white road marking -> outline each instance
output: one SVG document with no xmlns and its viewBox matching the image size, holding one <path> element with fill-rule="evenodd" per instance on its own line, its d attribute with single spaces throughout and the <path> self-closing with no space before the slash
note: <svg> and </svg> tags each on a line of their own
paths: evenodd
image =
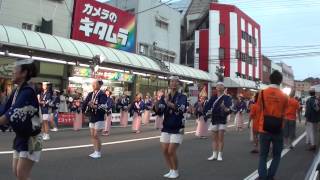
<svg viewBox="0 0 320 180">
<path fill-rule="evenodd" d="M 245 180 L 253 180 L 257 179 L 259 175 L 258 174 L 258 170 L 255 171 L 247 177 L 243 179 Z M 306 132 L 302 133 L 293 143 L 294 148 L 306 135 Z M 281 158 L 287 154 L 290 150 L 291 149 L 285 149 L 282 151 Z M 268 161 L 267 166 L 269 168 L 272 161 L 272 159 Z"/>
<path fill-rule="evenodd" d="M 151 136 L 153 137 L 140 138 L 132 139 L 117 141 L 112 142 L 102 143 L 102 146 L 118 144 L 128 143 L 133 142 L 145 141 L 146 140 L 158 139 L 161 137 L 159 136 Z M 48 148 L 43 149 L 42 151 L 56 151 L 61 150 L 76 149 L 90 147 L 94 146 L 91 144 L 85 144 L 85 145 L 67 146 L 64 147 Z M 2 151 L 1 150 L 0 155 L 11 154 L 14 152 L 12 151 Z M 187 131 L 189 132 L 185 132 L 185 134 L 191 134 L 196 132 L 194 131 Z M 236 125 L 229 125 L 226 127 L 231 128 L 229 127 L 233 127 Z M 243 123 L 246 124 L 248 124 L 248 122 Z"/>
</svg>

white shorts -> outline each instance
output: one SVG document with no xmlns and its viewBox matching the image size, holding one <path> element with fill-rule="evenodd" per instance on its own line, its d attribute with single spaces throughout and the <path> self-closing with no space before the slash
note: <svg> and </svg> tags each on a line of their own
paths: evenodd
<svg viewBox="0 0 320 180">
<path fill-rule="evenodd" d="M 160 142 L 163 143 L 169 143 L 182 144 L 183 139 L 183 135 L 181 134 L 171 134 L 164 132 L 161 133 Z"/>
<path fill-rule="evenodd" d="M 42 120 L 45 121 L 49 121 L 50 119 L 50 115 L 48 114 L 43 114 L 42 116 Z"/>
<path fill-rule="evenodd" d="M 219 131 L 227 129 L 226 128 L 226 124 L 218 124 L 212 125 L 212 124 L 211 122 L 208 130 L 211 131 Z"/>
<path fill-rule="evenodd" d="M 89 128 L 93 129 L 100 130 L 105 128 L 105 122 L 103 121 L 98 121 L 94 123 L 89 122 L 91 123 L 89 123 Z"/>
<path fill-rule="evenodd" d="M 19 151 L 21 152 L 14 151 L 13 154 L 13 159 L 25 158 L 35 162 L 39 162 L 41 154 L 41 151 L 36 151 L 31 154 L 27 151 Z"/>
</svg>

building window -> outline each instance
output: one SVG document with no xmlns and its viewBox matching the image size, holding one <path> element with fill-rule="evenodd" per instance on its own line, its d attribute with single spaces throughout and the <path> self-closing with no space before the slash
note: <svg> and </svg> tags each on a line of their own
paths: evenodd
<svg viewBox="0 0 320 180">
<path fill-rule="evenodd" d="M 168 30 L 168 28 L 169 24 L 167 22 L 159 20 L 160 19 L 156 19 L 156 26 L 163 29 Z"/>
<path fill-rule="evenodd" d="M 254 42 L 252 42 L 254 47 L 256 47 L 256 43 L 257 43 L 255 38 L 253 36 L 252 41 Z"/>
<path fill-rule="evenodd" d="M 248 62 L 248 55 L 245 53 L 241 53 L 241 60 L 244 62 Z"/>
<path fill-rule="evenodd" d="M 148 45 L 142 44 L 140 44 L 140 46 L 139 50 L 140 54 L 148 56 L 149 54 Z"/>
<path fill-rule="evenodd" d="M 169 61 L 173 63 L 175 59 L 175 58 L 170 56 L 169 59 Z"/>
<path fill-rule="evenodd" d="M 236 50 L 236 59 L 241 59 L 241 52 L 238 50 Z"/>
<path fill-rule="evenodd" d="M 34 31 L 39 32 L 41 32 L 41 26 L 37 25 L 35 25 L 35 27 Z"/>
<path fill-rule="evenodd" d="M 246 39 L 246 35 L 244 31 L 242 31 L 242 39 L 245 40 Z"/>
<path fill-rule="evenodd" d="M 223 48 L 219 48 L 219 59 L 225 59 L 225 49 Z"/>
<path fill-rule="evenodd" d="M 196 54 L 199 54 L 200 50 L 200 48 L 196 48 Z"/>
<path fill-rule="evenodd" d="M 251 64 L 253 63 L 253 57 L 249 56 L 248 59 L 248 63 Z"/>
<path fill-rule="evenodd" d="M 28 23 L 22 23 L 22 29 L 28 30 L 32 30 L 33 25 Z"/>
<path fill-rule="evenodd" d="M 225 33 L 225 25 L 221 23 L 219 25 L 219 33 L 220 35 L 224 35 Z"/>
<path fill-rule="evenodd" d="M 263 65 L 263 70 L 264 72 L 268 72 L 268 67 L 265 65 Z"/>
</svg>

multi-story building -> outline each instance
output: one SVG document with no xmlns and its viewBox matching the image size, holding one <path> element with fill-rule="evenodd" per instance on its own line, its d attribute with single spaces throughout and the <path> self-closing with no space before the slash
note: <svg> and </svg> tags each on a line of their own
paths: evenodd
<svg viewBox="0 0 320 180">
<path fill-rule="evenodd" d="M 209 20 L 209 29 L 200 30 L 195 33 L 195 67 L 207 71 L 212 74 L 215 74 L 219 68 L 224 69 L 224 81 L 227 87 L 235 94 L 239 93 L 238 89 L 247 88 L 256 89 L 262 77 L 262 67 L 261 44 L 260 25 L 242 11 L 235 6 L 215 3 L 210 3 Z"/>
<path fill-rule="evenodd" d="M 305 78 L 307 79 L 303 80 L 309 82 L 312 86 L 317 85 L 319 85 L 320 83 L 320 78 L 316 78 L 310 77 L 309 78 Z"/>
<path fill-rule="evenodd" d="M 147 56 L 157 58 L 155 59 L 179 63 L 180 61 L 180 40 L 181 14 L 177 10 L 172 8 L 167 5 L 159 5 L 163 3 L 158 0 L 112 0 L 106 3 L 119 8 L 136 14 L 136 28 L 137 26 L 136 35 L 137 53 Z M 153 8 L 158 5 L 160 7 Z"/>
<path fill-rule="evenodd" d="M 277 70 L 282 73 L 282 67 L 278 64 L 272 61 L 271 62 L 271 72 L 275 71 L 276 70 Z"/>
<path fill-rule="evenodd" d="M 39 68 L 37 77 L 32 79 L 33 83 L 48 81 L 52 83 L 54 88 L 63 89 L 71 93 L 79 90 L 86 94 L 90 89 L 91 78 L 103 79 L 105 88 L 111 89 L 116 96 L 125 91 L 128 95 L 138 92 L 153 94 L 156 90 L 166 88 L 168 84 L 168 76 L 173 74 L 181 77 L 185 87 L 195 79 L 198 84 L 216 80 L 207 73 L 193 68 L 157 60 L 169 60 L 179 62 L 180 38 L 180 23 L 179 12 L 154 0 L 135 0 L 130 1 L 131 5 L 123 9 L 136 14 L 130 20 L 119 9 L 91 0 L 31 0 L 27 1 L 9 0 L 0 2 L 0 92 L 9 93 L 14 85 L 11 80 L 14 63 L 18 58 L 32 58 Z M 120 49 L 115 42 L 127 44 L 130 33 L 135 31 L 135 17 L 139 19 L 138 28 L 138 49 L 141 54 L 145 54 L 151 50 L 157 59 L 139 55 L 119 50 Z M 77 37 L 75 33 L 81 33 L 81 37 L 93 37 L 103 41 L 105 40 L 114 44 L 109 46 Z M 119 23 L 124 21 L 126 26 L 120 26 Z M 156 5 L 162 5 L 156 8 L 149 10 Z M 72 33 L 72 39 L 69 38 Z"/>
<path fill-rule="evenodd" d="M 262 55 L 263 66 L 262 69 L 262 83 L 265 84 L 270 84 L 270 80 L 269 77 L 271 73 L 272 68 L 271 67 L 271 60 L 266 56 Z"/>
<path fill-rule="evenodd" d="M 30 0 L 26 1 L 16 0 L 11 0 L 9 1 L 1 1 L 0 20 L 0 24 L 2 24 L 18 28 L 51 34 L 63 37 L 70 38 L 71 30 L 72 19 L 72 15 L 74 0 L 40 0 Z"/>
<path fill-rule="evenodd" d="M 294 85 L 294 78 L 293 71 L 292 67 L 282 62 L 278 63 L 277 63 L 280 67 L 281 65 L 282 70 L 283 80 L 282 85 L 284 88 L 287 87 L 292 88 L 296 87 Z"/>
<path fill-rule="evenodd" d="M 28 46 L 33 47 L 27 52 L 30 54 L 38 50 L 39 47 L 43 48 L 47 47 L 53 50 L 57 44 L 48 37 L 52 35 L 66 38 L 70 38 L 71 32 L 72 17 L 74 2 L 73 0 L 63 0 L 65 1 L 57 0 L 30 0 L 26 1 L 16 0 L 10 0 L 8 1 L 0 1 L 0 51 L 4 51 L 9 52 L 14 49 L 14 46 L 18 46 L 19 51 Z M 64 77 L 66 74 L 66 69 L 64 65 L 41 62 L 39 64 L 40 69 L 38 77 L 33 79 L 34 82 L 50 81 L 55 86 L 61 88 L 66 82 Z M 3 68 L 6 67 L 12 67 L 15 58 L 0 56 L 0 82 L 6 82 L 6 87 L 9 88 L 12 84 L 10 74 L 2 74 Z M 11 38 L 7 42 L 12 49 L 7 48 L 2 43 L 6 40 L 7 36 Z M 46 46 L 42 45 L 37 41 L 43 37 L 43 42 Z M 33 32 L 42 32 L 41 36 Z M 45 56 L 49 53 L 45 53 L 41 56 Z M 25 41 L 27 37 L 29 41 Z M 23 31 L 19 30 L 23 28 Z M 12 44 L 8 43 L 12 41 Z M 18 57 L 24 57 L 23 55 Z"/>
<path fill-rule="evenodd" d="M 312 86 L 310 82 L 304 81 L 294 81 L 295 89 L 295 91 L 300 93 L 301 96 L 307 96 L 309 91 L 311 87 Z"/>
<path fill-rule="evenodd" d="M 194 62 L 195 56 L 194 57 L 195 37 L 195 31 L 201 29 L 208 29 L 209 27 L 209 15 L 210 3 L 214 2 L 218 2 L 218 0 L 182 0 L 189 4 L 188 8 L 184 11 L 183 12 L 183 17 L 181 29 L 181 64 L 184 64 L 190 66 L 194 66 Z"/>
</svg>

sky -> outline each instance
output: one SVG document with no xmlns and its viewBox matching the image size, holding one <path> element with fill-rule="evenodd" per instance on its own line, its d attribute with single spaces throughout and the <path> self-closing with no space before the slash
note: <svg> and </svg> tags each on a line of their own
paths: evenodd
<svg viewBox="0 0 320 180">
<path fill-rule="evenodd" d="M 282 61 L 293 67 L 294 75 L 296 80 L 302 80 L 308 77 L 320 77 L 320 0 L 236 0 L 219 0 L 220 3 L 232 4 L 235 5 L 256 21 L 261 26 L 262 50 L 263 54 L 270 57 L 270 59 L 276 62 Z M 185 1 L 183 0 L 174 0 L 170 2 Z M 108 0 L 99 0 L 103 2 Z M 303 57 L 297 57 L 298 54 Z M 169 0 L 164 0 L 162 1 L 166 2 Z"/>
</svg>

